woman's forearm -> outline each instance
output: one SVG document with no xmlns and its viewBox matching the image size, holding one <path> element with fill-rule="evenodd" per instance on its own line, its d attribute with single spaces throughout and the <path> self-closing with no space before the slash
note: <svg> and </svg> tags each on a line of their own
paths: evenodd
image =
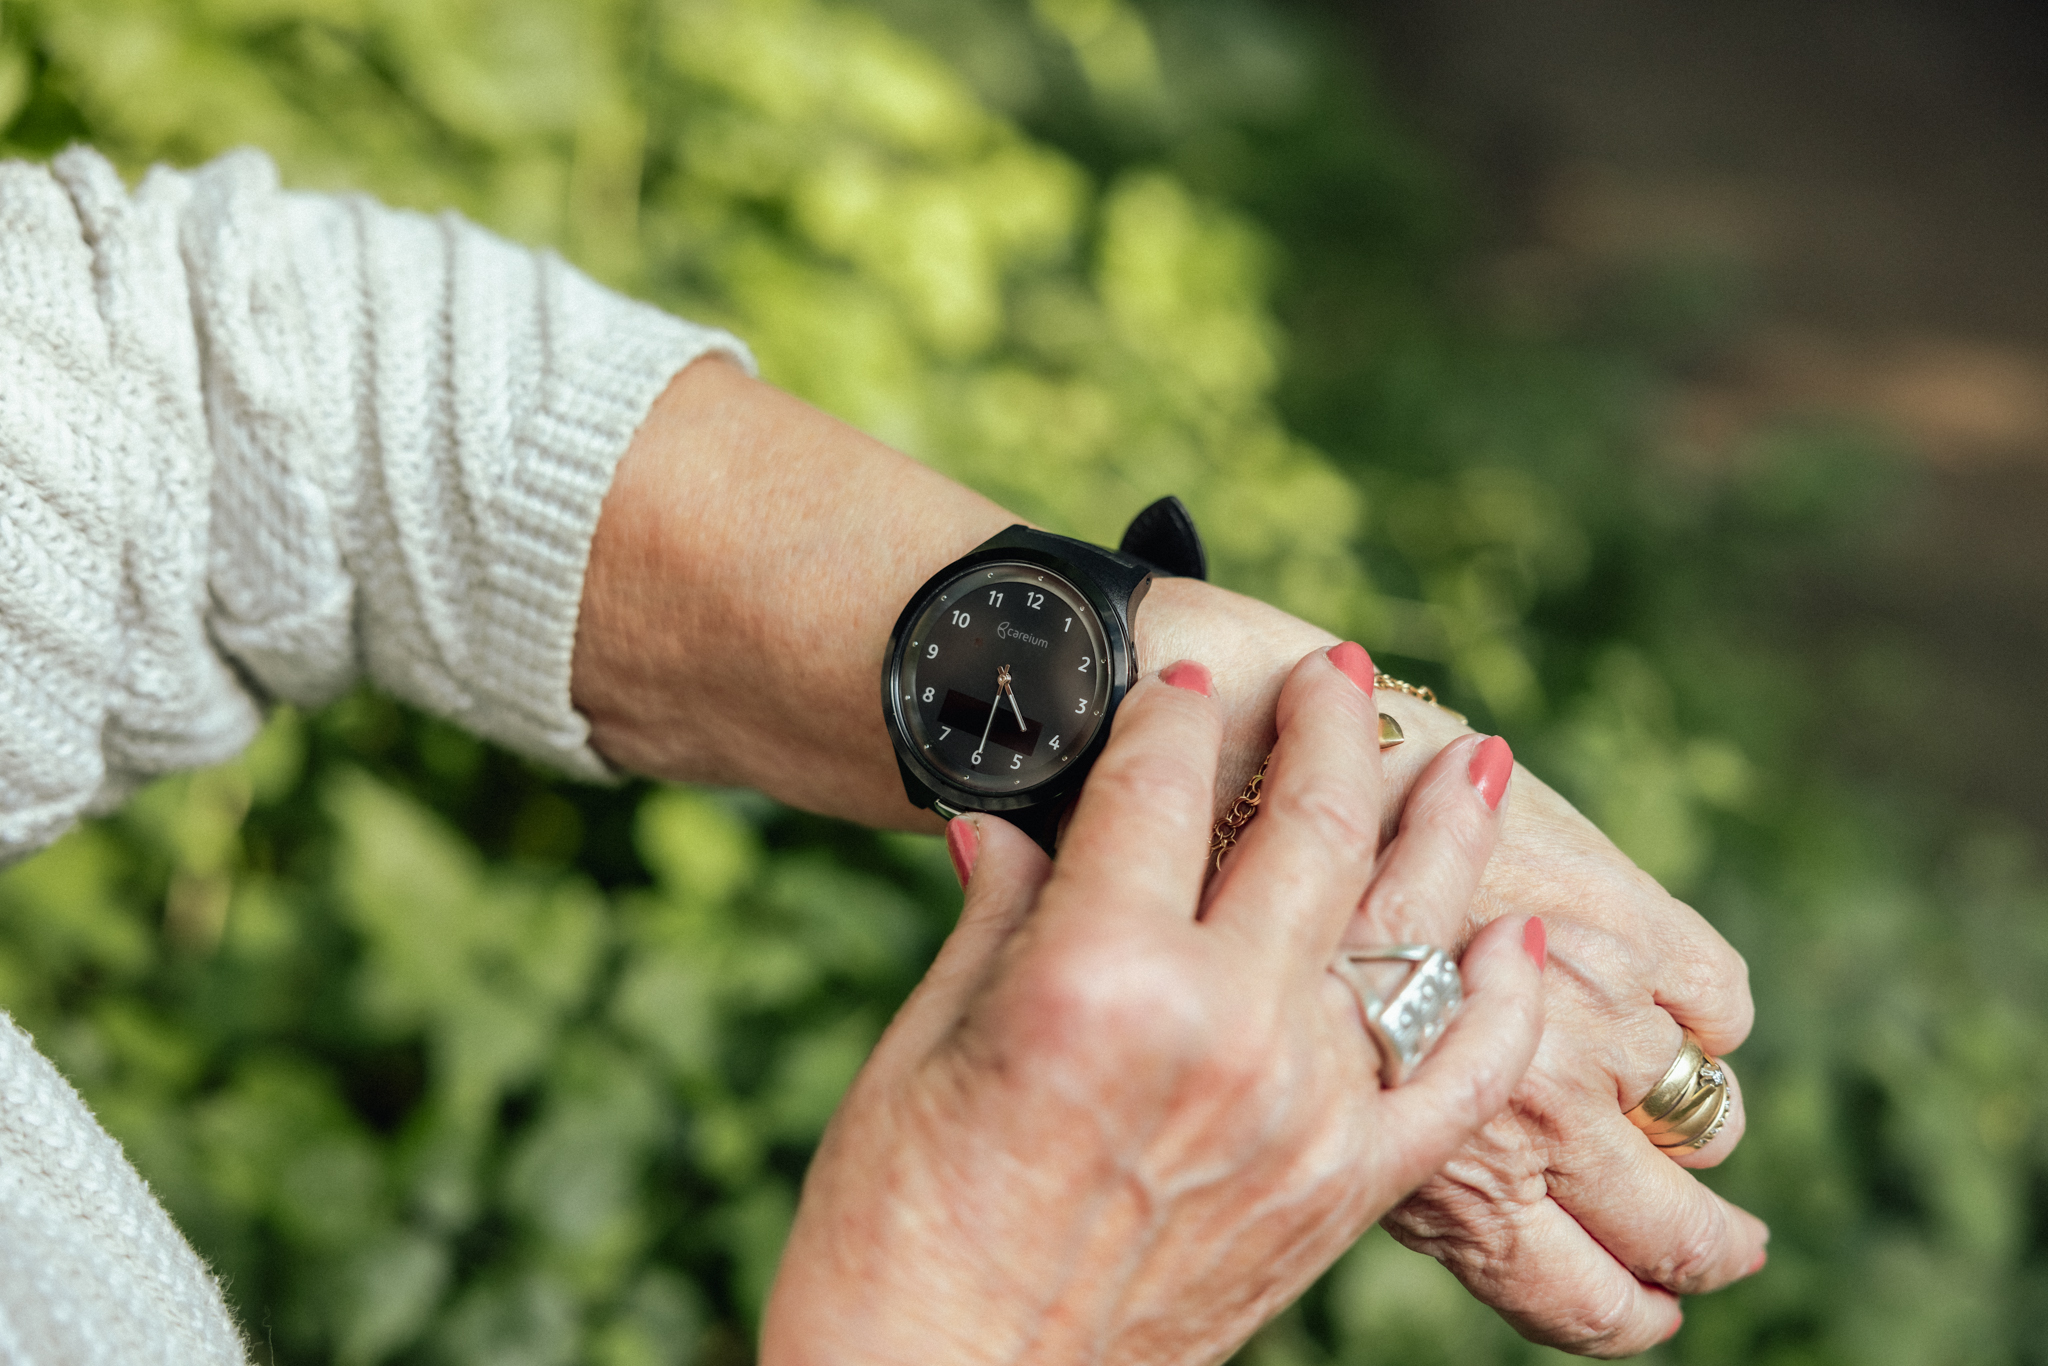
<svg viewBox="0 0 2048 1366">
<path fill-rule="evenodd" d="M 657 401 L 618 468 L 594 539 L 577 638 L 571 691 L 600 753 L 625 768 L 661 777 L 755 787 L 800 807 L 875 824 L 904 827 L 914 816 L 897 780 L 877 701 L 881 650 L 901 604 L 926 575 L 1008 523 L 1001 508 L 721 360 L 690 365 Z"/>
<path fill-rule="evenodd" d="M 985 498 L 717 358 L 705 358 L 681 373 L 654 406 L 619 467 L 593 545 L 575 654 L 574 700 L 591 721 L 595 748 L 624 768 L 658 776 L 754 787 L 800 807 L 880 826 L 937 830 L 938 818 L 912 807 L 905 796 L 882 720 L 878 681 L 890 629 L 905 602 L 928 576 L 1018 518 Z M 1271 607 L 1201 582 L 1161 579 L 1134 622 L 1142 670 L 1188 656 L 1209 664 L 1230 719 L 1218 804 L 1242 785 L 1271 741 L 1273 700 L 1286 667 L 1331 636 Z M 1401 717 L 1417 730 L 1448 725 L 1413 708 Z"/>
</svg>

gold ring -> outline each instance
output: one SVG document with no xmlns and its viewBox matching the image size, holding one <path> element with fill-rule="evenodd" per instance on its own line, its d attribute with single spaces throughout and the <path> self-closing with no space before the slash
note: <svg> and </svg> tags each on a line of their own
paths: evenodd
<svg viewBox="0 0 2048 1366">
<path fill-rule="evenodd" d="M 1699 1150 L 1712 1141 L 1724 1127 L 1732 1108 L 1733 1094 L 1727 1070 L 1706 1052 L 1692 1031 L 1686 1030 L 1678 1055 L 1643 1100 L 1625 1114 L 1660 1150 Z"/>
</svg>

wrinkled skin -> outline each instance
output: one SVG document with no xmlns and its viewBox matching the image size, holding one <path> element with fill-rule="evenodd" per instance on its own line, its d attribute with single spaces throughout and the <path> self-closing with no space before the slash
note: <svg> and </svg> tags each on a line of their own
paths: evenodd
<svg viewBox="0 0 2048 1366">
<path fill-rule="evenodd" d="M 1593 1356 L 1636 1354 L 1677 1331 L 1683 1318 L 1678 1296 L 1715 1290 L 1760 1268 L 1769 1234 L 1764 1223 L 1713 1194 L 1686 1170 L 1716 1165 L 1740 1142 L 1746 1122 L 1738 1084 L 1730 1121 L 1707 1149 L 1675 1159 L 1656 1149 L 1622 1116 L 1647 1093 L 1678 1053 L 1686 1026 L 1717 1056 L 1738 1047 L 1750 1029 L 1753 1009 L 1744 960 L 1696 911 L 1671 897 L 1558 794 L 1525 769 L 1517 769 L 1501 842 L 1488 867 L 1466 933 L 1499 918 L 1541 917 L 1552 935 L 1543 1047 L 1507 1112 L 1384 1222 L 1397 1239 L 1442 1261 L 1476 1295 L 1532 1340 Z M 1236 717 L 1219 782 L 1219 803 L 1236 790 L 1271 740 L 1258 719 L 1271 715 L 1279 660 L 1332 637 L 1262 603 L 1201 584 L 1167 580 L 1146 604 L 1154 656 L 1195 655 L 1216 666 L 1219 698 Z M 1438 754 L 1472 734 L 1452 713 L 1387 688 L 1375 703 L 1402 723 L 1408 739 L 1383 759 L 1390 792 L 1405 794 Z"/>
<path fill-rule="evenodd" d="M 1386 1090 L 1353 993 L 1326 969 L 1338 945 L 1437 939 L 1459 932 L 1500 823 L 1467 777 L 1474 740 L 1452 747 L 1414 790 L 1396 837 L 1377 860 L 1383 800 L 1371 700 L 1316 650 L 1296 668 L 1279 702 L 1280 728 L 1264 809 L 1204 898 L 1204 857 L 1222 713 L 1210 698 L 1149 679 L 1130 694 L 1054 865 L 1003 821 L 977 816 L 978 852 L 960 925 L 849 1093 L 813 1163 L 764 1326 L 763 1362 L 1214 1362 L 1227 1356 L 1500 1107 L 1537 1046 L 1541 974 L 1523 946 L 1526 921 L 1501 920 L 1466 951 L 1467 1010 L 1408 1083 Z"/>
<path fill-rule="evenodd" d="M 1670 897 L 1556 794 L 1522 771 L 1508 828 L 1482 886 L 1480 914 L 1541 915 L 1551 929 L 1545 1036 L 1536 1060 L 1506 1110 L 1384 1222 L 1399 1241 L 1437 1258 L 1527 1337 L 1596 1357 L 1633 1355 L 1674 1334 L 1683 1319 L 1678 1296 L 1714 1290 L 1760 1268 L 1769 1234 L 1762 1222 L 1706 1189 L 1685 1169 L 1715 1166 L 1739 1143 L 1745 1124 L 1739 1084 L 1728 1125 L 1706 1149 L 1674 1159 L 1653 1147 L 1623 1116 L 1655 1083 L 1680 1049 L 1682 1021 L 1714 1055 L 1736 1048 L 1751 1028 L 1752 1010 L 1744 961 L 1692 909 Z"/>
</svg>

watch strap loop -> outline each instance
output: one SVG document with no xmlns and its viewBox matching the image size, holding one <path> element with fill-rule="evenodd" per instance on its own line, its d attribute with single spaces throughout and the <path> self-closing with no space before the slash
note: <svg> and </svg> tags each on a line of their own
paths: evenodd
<svg viewBox="0 0 2048 1366">
<path fill-rule="evenodd" d="M 1206 553 L 1190 513 L 1177 497 L 1169 495 L 1159 499 L 1141 511 L 1128 526 L 1119 545 L 1120 553 L 1135 558 L 1168 575 L 1202 580 L 1206 579 Z"/>
</svg>

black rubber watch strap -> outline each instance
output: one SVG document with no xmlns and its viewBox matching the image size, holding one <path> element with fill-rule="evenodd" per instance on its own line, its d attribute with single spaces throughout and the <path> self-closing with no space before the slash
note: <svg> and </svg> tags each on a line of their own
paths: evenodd
<svg viewBox="0 0 2048 1366">
<path fill-rule="evenodd" d="M 1206 554 L 1190 513 L 1177 497 L 1169 495 L 1156 501 L 1141 511 L 1130 523 L 1119 546 L 1119 552 L 1143 561 L 1169 576 L 1206 580 Z"/>
<path fill-rule="evenodd" d="M 1014 812 L 1003 813 L 994 818 L 1009 820 L 1041 847 L 1050 858 L 1055 854 L 1055 843 L 1061 819 L 1071 803 L 1062 800 Z"/>
</svg>

